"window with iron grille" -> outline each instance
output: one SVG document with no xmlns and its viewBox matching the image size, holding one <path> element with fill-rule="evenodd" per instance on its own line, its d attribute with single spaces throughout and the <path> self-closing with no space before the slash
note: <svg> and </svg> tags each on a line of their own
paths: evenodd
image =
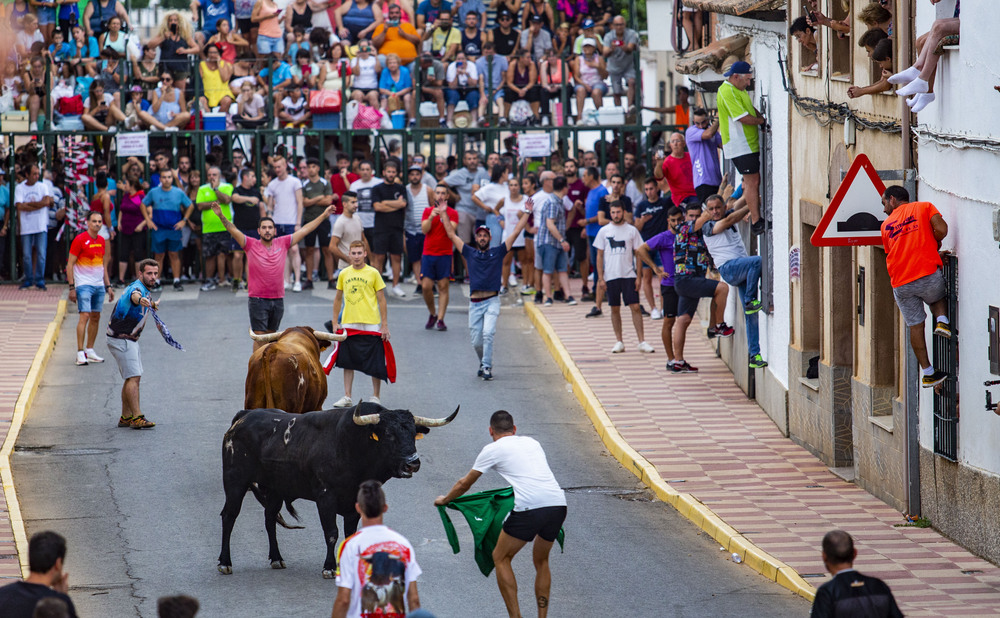
<svg viewBox="0 0 1000 618">
<path fill-rule="evenodd" d="M 959 337 L 957 303 L 958 271 L 957 259 L 953 256 L 945 256 L 943 274 L 944 272 L 947 294 L 947 309 L 951 327 L 951 338 L 933 334 L 932 351 L 932 362 L 935 369 L 948 373 L 948 378 L 934 389 L 933 404 L 934 453 L 952 461 L 957 461 L 957 443 L 959 415 L 958 400 L 958 338 Z"/>
</svg>

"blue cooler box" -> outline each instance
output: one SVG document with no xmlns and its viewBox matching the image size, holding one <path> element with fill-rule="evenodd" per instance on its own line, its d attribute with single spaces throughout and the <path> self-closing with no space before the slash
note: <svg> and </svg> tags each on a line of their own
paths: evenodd
<svg viewBox="0 0 1000 618">
<path fill-rule="evenodd" d="M 207 131 L 226 131 L 226 113 L 203 113 L 203 129 Z"/>
</svg>

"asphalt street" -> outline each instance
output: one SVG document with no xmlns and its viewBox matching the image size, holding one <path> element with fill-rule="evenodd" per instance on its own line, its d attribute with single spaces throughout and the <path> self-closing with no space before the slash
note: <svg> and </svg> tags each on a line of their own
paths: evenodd
<svg viewBox="0 0 1000 618">
<path fill-rule="evenodd" d="M 329 616 L 336 584 L 320 577 L 325 548 L 315 508 L 306 500 L 295 503 L 305 529 L 277 531 L 287 570 L 269 569 L 262 508 L 248 495 L 232 536 L 233 575 L 221 575 L 216 568 L 221 536 L 221 441 L 233 415 L 242 407 L 249 343 L 246 296 L 223 289 L 201 294 L 191 285 L 184 293 L 163 292 L 160 314 L 186 352 L 167 347 L 151 324 L 142 335 L 142 410 L 158 427 L 141 431 L 116 428 L 121 381 L 102 334 L 111 305 L 106 305 L 97 350 L 109 360 L 102 365 L 74 366 L 76 309 L 69 313 L 11 462 L 28 534 L 50 528 L 68 537 L 71 593 L 81 617 L 156 616 L 156 598 L 186 592 L 199 598 L 204 616 Z M 418 585 L 423 606 L 441 617 L 506 615 L 493 575 L 483 578 L 473 560 L 471 534 L 461 517 L 453 517 L 463 546 L 459 555 L 451 551 L 433 500 L 470 468 L 480 448 L 488 442 L 488 415 L 500 408 L 511 411 L 520 433 L 538 438 L 569 500 L 565 553 L 554 553 L 550 616 L 800 616 L 808 613 L 808 603 L 742 565 L 732 563 L 720 546 L 666 505 L 652 500 L 633 476 L 609 456 L 519 306 L 504 306 L 499 323 L 494 382 L 476 379 L 477 361 L 468 342 L 466 296 L 453 289 L 448 332 L 425 331 L 426 310 L 419 298 L 392 299 L 388 319 L 399 368 L 398 383 L 383 387 L 382 404 L 440 418 L 462 405 L 456 421 L 417 443 L 423 467 L 412 479 L 392 479 L 386 485 L 389 508 L 385 523 L 410 538 L 423 571 Z M 333 295 L 325 289 L 287 296 L 283 326 L 310 325 L 319 328 L 330 317 Z M 514 560 L 524 616 L 534 616 L 530 552 L 524 552 Z M 331 374 L 328 406 L 343 394 L 340 373 Z M 479 480 L 473 491 L 505 486 L 492 471 Z M 371 382 L 361 375 L 355 382 L 355 398 L 371 396 Z"/>
</svg>

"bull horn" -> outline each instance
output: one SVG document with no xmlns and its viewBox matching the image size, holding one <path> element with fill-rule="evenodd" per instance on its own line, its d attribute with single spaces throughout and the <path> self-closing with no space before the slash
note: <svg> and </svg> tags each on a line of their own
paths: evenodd
<svg viewBox="0 0 1000 618">
<path fill-rule="evenodd" d="M 324 340 L 333 342 L 337 342 L 345 340 L 347 336 L 346 334 L 327 333 L 318 331 L 314 331 L 313 333 L 318 340 Z"/>
<path fill-rule="evenodd" d="M 432 427 L 438 427 L 446 425 L 453 421 L 456 417 L 460 407 L 459 405 L 452 414 L 446 418 L 440 419 L 427 418 L 414 415 L 414 421 L 418 424 L 429 428 Z"/>
<path fill-rule="evenodd" d="M 258 334 L 254 333 L 252 329 L 249 329 L 250 336 L 255 342 L 260 343 L 269 343 L 275 341 L 280 338 L 283 332 L 270 333 L 266 334 Z"/>
<path fill-rule="evenodd" d="M 371 425 L 377 425 L 380 421 L 380 414 L 359 415 L 361 400 L 353 407 L 352 419 L 355 424 L 360 426 Z"/>
</svg>

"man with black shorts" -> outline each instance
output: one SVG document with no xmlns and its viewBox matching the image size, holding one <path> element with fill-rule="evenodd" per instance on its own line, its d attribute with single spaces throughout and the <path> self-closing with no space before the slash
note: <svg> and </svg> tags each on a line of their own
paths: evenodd
<svg viewBox="0 0 1000 618">
<path fill-rule="evenodd" d="M 634 325 L 639 343 L 638 350 L 644 353 L 651 353 L 655 350 L 645 341 L 642 317 L 639 308 L 637 269 L 635 251 L 643 243 L 638 229 L 624 221 L 624 209 L 619 201 L 613 201 L 610 206 L 611 222 L 599 231 L 594 241 L 594 245 L 597 251 L 598 288 L 607 295 L 616 342 L 611 353 L 621 353 L 625 351 L 623 339 L 621 313 L 620 308 L 623 303 L 630 308 Z"/>
<path fill-rule="evenodd" d="M 322 221 L 314 231 L 306 235 L 303 242 L 305 251 L 306 277 L 302 284 L 302 290 L 313 289 L 313 276 L 319 268 L 318 253 L 324 260 L 328 279 L 332 277 L 333 267 L 333 257 L 329 249 L 329 245 L 332 227 L 328 216 L 323 215 L 327 207 L 335 203 L 331 186 L 320 174 L 320 163 L 318 159 L 307 158 L 307 179 L 302 183 L 303 209 L 302 224 L 307 223 L 318 217 L 322 217 Z M 316 244 L 318 240 L 319 246 L 318 250 Z"/>
<path fill-rule="evenodd" d="M 520 616 L 516 581 L 511 562 L 514 556 L 528 543 L 533 541 L 533 557 L 536 570 L 535 591 L 538 617 L 545 618 L 548 612 L 551 581 L 548 557 L 554 542 L 567 514 L 565 495 L 552 473 L 541 445 L 533 438 L 516 435 L 517 429 L 509 412 L 500 409 L 491 416 L 489 430 L 493 442 L 485 446 L 479 454 L 471 470 L 455 484 L 447 494 L 436 498 L 433 504 L 443 506 L 467 492 L 483 473 L 493 468 L 512 486 L 514 494 L 514 508 L 504 523 L 492 555 L 495 565 L 498 586 L 510 616 Z"/>
<path fill-rule="evenodd" d="M 225 229 L 220 219 L 232 220 L 231 204 L 231 196 L 234 191 L 233 185 L 223 181 L 221 170 L 218 166 L 210 166 L 207 171 L 207 183 L 200 187 L 196 196 L 196 206 L 201 212 L 202 234 L 202 252 L 205 263 L 205 281 L 199 290 L 208 291 L 216 289 L 220 282 L 225 284 L 227 259 L 231 249 L 230 239 L 226 238 Z M 209 211 L 213 203 L 221 203 L 225 208 L 214 214 L 214 210 Z"/>
<path fill-rule="evenodd" d="M 724 157 L 731 160 L 736 168 L 743 177 L 743 187 L 751 217 L 753 234 L 761 234 L 765 229 L 765 224 L 761 214 L 759 193 L 760 179 L 759 126 L 766 125 L 766 119 L 753 105 L 746 91 L 753 79 L 751 64 L 744 61 L 736 61 L 724 74 L 727 79 L 719 88 L 717 97 L 719 114 L 719 130 L 721 135 Z"/>
<path fill-rule="evenodd" d="M 372 199 L 375 212 L 374 219 L 374 235 L 372 265 L 379 273 L 383 272 L 386 256 L 389 255 L 392 271 L 393 286 L 391 290 L 394 295 L 401 298 L 407 296 L 400 285 L 402 266 L 402 254 L 404 249 L 403 234 L 406 218 L 406 207 L 408 202 L 404 185 L 397 181 L 399 177 L 399 166 L 393 161 L 387 161 L 383 168 L 383 182 L 372 189 Z"/>
<path fill-rule="evenodd" d="M 667 362 L 668 370 L 674 364 L 672 331 L 677 314 L 678 302 L 678 297 L 674 288 L 674 272 L 673 263 L 675 235 L 678 227 L 685 217 L 683 211 L 675 206 L 671 206 L 667 212 L 667 230 L 655 235 L 644 242 L 637 250 L 637 254 L 647 267 L 652 260 L 649 252 L 656 251 L 660 261 L 655 270 L 660 282 L 663 322 L 661 328 L 661 338 L 668 357 Z M 662 264 L 666 264 L 667 268 L 663 269 Z"/>
<path fill-rule="evenodd" d="M 706 210 L 703 214 L 698 204 L 688 204 L 687 219 L 676 231 L 674 249 L 674 285 L 678 298 L 678 315 L 673 334 L 674 363 L 666 368 L 674 373 L 695 372 L 699 370 L 684 360 L 684 348 L 687 330 L 697 309 L 700 298 L 714 298 L 714 325 L 708 328 L 708 337 L 731 337 L 735 331 L 723 322 L 728 290 L 728 284 L 706 278 L 709 262 L 709 254 L 703 237 L 702 228 L 712 217 Z"/>
<path fill-rule="evenodd" d="M 266 209 L 265 202 L 256 181 L 256 176 L 254 170 L 248 168 L 241 171 L 240 184 L 233 190 L 232 201 L 233 223 L 246 236 L 259 239 L 258 230 L 260 219 L 266 215 Z M 234 293 L 241 289 L 246 289 L 246 283 L 242 281 L 244 266 L 244 253 L 235 240 L 231 239 L 233 247 L 233 275 L 234 279 L 232 289 Z"/>
<path fill-rule="evenodd" d="M 645 197 L 635 205 L 634 224 L 641 234 L 644 242 L 668 229 L 668 211 L 673 207 L 669 197 L 662 196 L 657 182 L 654 178 L 647 178 L 643 187 Z M 654 271 L 649 265 L 643 263 L 641 274 L 641 288 L 651 308 L 651 319 L 656 320 L 663 318 L 663 311 L 657 309 L 653 292 L 652 283 Z M 653 253 L 652 257 L 653 261 L 657 266 L 661 266 L 659 253 Z"/>
<path fill-rule="evenodd" d="M 330 216 L 335 210 L 332 205 L 326 208 L 322 217 L 318 217 L 291 234 L 276 236 L 277 228 L 272 217 L 261 217 L 257 231 L 259 239 L 246 236 L 227 218 L 219 217 L 228 232 L 247 256 L 250 328 L 257 334 L 277 333 L 283 315 L 284 281 L 284 269 L 287 256 L 291 248 L 308 234 L 316 229 L 325 218 Z M 210 206 L 217 216 L 222 212 L 217 201 Z M 254 351 L 264 344 L 254 341 Z"/>
</svg>

